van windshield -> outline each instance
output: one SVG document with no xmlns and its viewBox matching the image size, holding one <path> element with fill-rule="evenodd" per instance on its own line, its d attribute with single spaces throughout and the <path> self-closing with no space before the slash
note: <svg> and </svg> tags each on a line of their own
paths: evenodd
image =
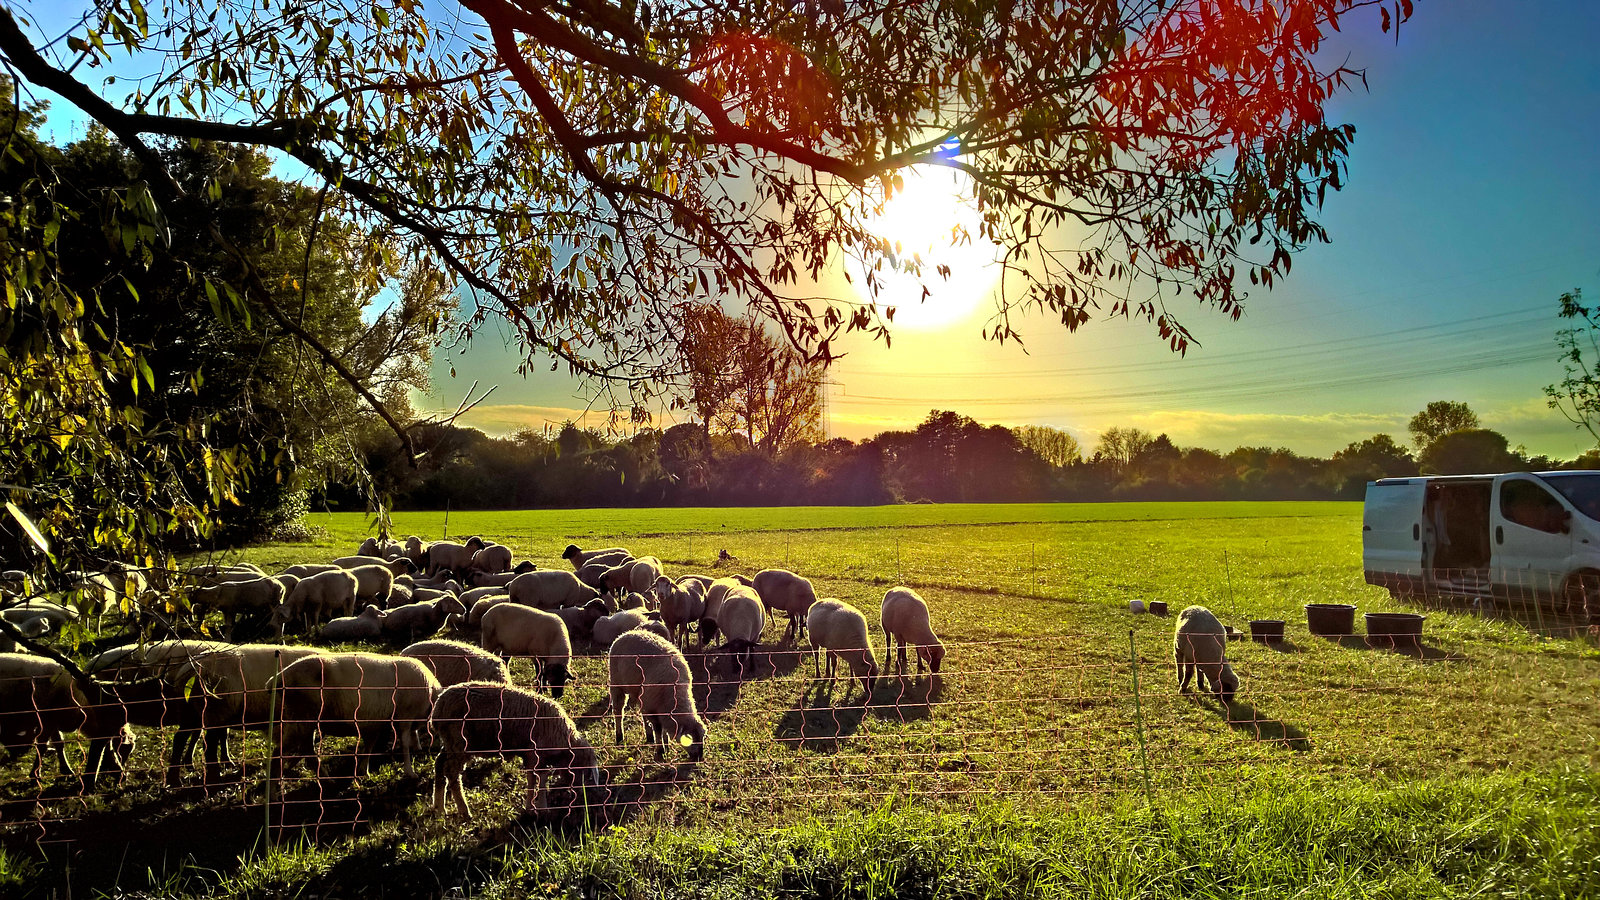
<svg viewBox="0 0 1600 900">
<path fill-rule="evenodd" d="M 1554 473 L 1540 476 L 1572 504 L 1582 514 L 1592 519 L 1600 520 L 1600 473 Z"/>
</svg>

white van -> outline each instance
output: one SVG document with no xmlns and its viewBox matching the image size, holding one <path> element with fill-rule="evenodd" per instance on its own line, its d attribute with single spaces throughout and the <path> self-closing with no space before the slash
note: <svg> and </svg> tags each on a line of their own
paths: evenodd
<svg viewBox="0 0 1600 900">
<path fill-rule="evenodd" d="M 1399 595 L 1432 594 L 1496 598 L 1539 603 L 1570 614 L 1600 617 L 1600 471 L 1561 471 L 1555 472 L 1389 478 L 1367 483 L 1363 528 L 1365 580 Z"/>
</svg>

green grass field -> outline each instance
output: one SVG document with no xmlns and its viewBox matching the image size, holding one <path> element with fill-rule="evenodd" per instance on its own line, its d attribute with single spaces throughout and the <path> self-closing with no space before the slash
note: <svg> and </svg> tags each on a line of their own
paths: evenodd
<svg viewBox="0 0 1600 900">
<path fill-rule="evenodd" d="M 323 823 L 315 837 L 279 831 L 280 849 L 237 862 L 265 821 L 259 795 L 160 787 L 161 740 L 143 741 L 129 782 L 101 797 L 42 804 L 49 814 L 75 819 L 43 830 L 84 847 L 123 819 L 150 822 L 169 849 L 153 877 L 165 892 L 285 895 L 352 875 L 396 887 L 416 880 L 489 896 L 548 896 L 620 878 L 603 896 L 771 896 L 807 893 L 796 878 L 835 896 L 1229 896 L 1306 885 L 1305 896 L 1458 896 L 1535 877 L 1548 897 L 1600 892 L 1592 824 L 1599 810 L 1600 652 L 1541 613 L 1526 621 L 1431 609 L 1422 650 L 1408 654 L 1307 636 L 1302 604 L 1350 601 L 1366 612 L 1409 609 L 1361 580 L 1359 503 L 1153 503 L 451 513 L 449 535 L 484 534 L 543 566 L 559 567 L 562 547 L 620 544 L 661 557 L 673 573 L 790 567 L 875 618 L 885 588 L 909 583 L 928 600 L 948 652 L 941 692 L 929 698 L 927 682 L 880 682 L 869 705 L 833 706 L 860 687 L 812 681 L 812 661 L 777 643 L 782 624 L 770 624 L 757 673 L 739 681 L 718 653 L 690 656 L 710 734 L 703 764 L 660 763 L 642 747 L 636 712 L 621 748 L 610 741 L 602 650 L 579 642 L 566 706 L 596 745 L 611 782 L 599 829 L 586 836 L 518 813 L 520 777 L 509 764 L 481 760 L 467 770 L 476 822 L 443 821 L 428 809 L 426 760 L 414 779 L 391 767 L 367 779 L 296 780 L 278 821 Z M 1229 649 L 1243 686 L 1233 709 L 1175 691 L 1170 619 L 1128 613 L 1130 599 L 1206 605 L 1240 629 L 1253 617 L 1286 619 L 1290 641 L 1277 650 L 1242 640 Z M 327 531 L 325 542 L 249 548 L 241 557 L 272 566 L 349 554 L 369 531 L 367 516 L 338 514 L 307 517 Z M 1227 861 L 1207 856 L 1203 836 L 1220 824 L 1248 830 Z M 443 513 L 398 513 L 394 532 L 440 537 Z M 14 761 L 0 790 L 10 809 L 37 791 Z M 209 821 L 216 846 L 182 848 Z M 1146 857 L 1145 867 L 1096 867 L 1091 861 Z M 24 872 L 31 863 L 13 849 L 0 871 Z M 1030 853 L 1055 860 L 1025 878 Z M 1536 816 L 1525 797 L 1553 795 Z M 248 758 L 258 765 L 266 749 L 254 738 Z M 532 667 L 516 663 L 517 681 L 532 681 Z M 1433 819 L 1462 815 L 1456 832 Z M 1377 846 L 1352 845 L 1364 828 Z M 634 891 L 629 876 L 660 888 Z M 86 873 L 79 886 L 108 888 Z M 717 569 L 721 549 L 738 561 Z M 1587 836 L 1566 831 L 1587 818 Z"/>
</svg>

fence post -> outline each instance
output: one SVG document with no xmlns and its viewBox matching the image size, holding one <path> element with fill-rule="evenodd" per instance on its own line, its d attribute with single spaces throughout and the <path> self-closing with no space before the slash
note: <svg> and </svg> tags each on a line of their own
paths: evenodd
<svg viewBox="0 0 1600 900">
<path fill-rule="evenodd" d="M 448 521 L 450 509 L 450 502 L 448 498 L 444 518 L 443 531 L 441 536 L 441 540 L 448 538 Z"/>
<path fill-rule="evenodd" d="M 1147 804 L 1152 804 L 1152 793 L 1149 774 L 1147 751 L 1143 724 L 1139 682 L 1139 667 L 1134 635 L 1134 629 L 1129 629 L 1129 635 L 1136 717 L 1137 734 L 1139 743 L 1144 785 Z"/>
<path fill-rule="evenodd" d="M 282 669 L 281 650 L 274 650 L 275 668 L 278 672 L 278 677 L 269 683 L 269 703 L 267 728 L 268 746 L 268 755 L 266 768 L 264 798 L 264 823 L 265 829 L 263 837 L 266 847 L 269 851 L 273 843 L 271 828 L 271 810 L 273 783 L 273 761 L 279 743 L 274 732 L 276 711 L 275 704 L 277 693 L 276 685 L 281 682 Z"/>
</svg>

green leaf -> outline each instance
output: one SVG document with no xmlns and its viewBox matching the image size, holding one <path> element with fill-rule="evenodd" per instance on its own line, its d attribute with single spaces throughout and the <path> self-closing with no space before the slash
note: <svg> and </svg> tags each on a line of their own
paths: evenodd
<svg viewBox="0 0 1600 900">
<path fill-rule="evenodd" d="M 7 500 L 6 509 L 22 528 L 27 535 L 46 556 L 50 553 L 49 544 L 32 520 L 13 502 Z"/>
</svg>

